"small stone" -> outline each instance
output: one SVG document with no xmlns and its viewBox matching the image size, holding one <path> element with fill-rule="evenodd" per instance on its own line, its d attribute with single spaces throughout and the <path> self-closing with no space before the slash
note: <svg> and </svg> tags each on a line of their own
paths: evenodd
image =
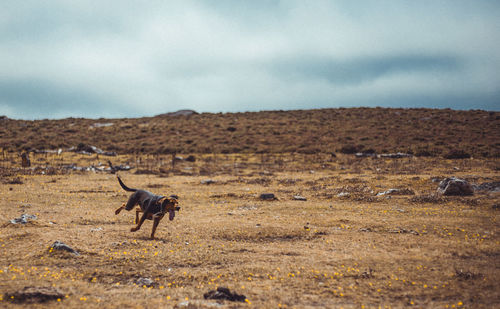
<svg viewBox="0 0 500 309">
<path fill-rule="evenodd" d="M 295 200 L 302 201 L 307 201 L 307 198 L 304 197 L 299 195 L 297 195 L 293 196 L 294 201 Z"/>
<path fill-rule="evenodd" d="M 277 199 L 275 195 L 272 193 L 263 193 L 260 195 L 260 199 L 263 200 L 275 200 Z"/>
<path fill-rule="evenodd" d="M 136 282 L 137 285 L 142 287 L 143 286 L 150 287 L 154 286 L 154 281 L 150 278 L 140 277 Z"/>
<path fill-rule="evenodd" d="M 407 189 L 390 189 L 383 192 L 380 192 L 376 195 L 378 196 L 391 195 L 415 195 L 415 193 L 413 190 L 409 189 L 405 188 Z"/>
<path fill-rule="evenodd" d="M 64 299 L 64 294 L 59 290 L 53 287 L 43 287 L 27 286 L 21 290 L 13 293 L 7 293 L 4 295 L 4 299 L 16 303 L 26 303 L 30 304 L 39 303 L 43 303 L 49 301 L 54 301 L 58 299 Z"/>
<path fill-rule="evenodd" d="M 357 152 L 359 153 L 355 153 L 355 156 L 359 158 L 370 157 L 374 157 L 378 156 L 374 153 L 369 153 Z"/>
<path fill-rule="evenodd" d="M 64 243 L 59 241 L 55 241 L 51 246 L 51 247 L 53 250 L 57 250 L 66 251 L 78 256 L 80 255 L 77 251 L 72 248 Z"/>
<path fill-rule="evenodd" d="M 378 157 L 383 158 L 405 158 L 412 157 L 412 155 L 410 154 L 398 152 L 399 153 L 394 153 L 382 154 L 378 155 Z"/>
<path fill-rule="evenodd" d="M 186 307 L 186 308 L 190 306 L 190 302 L 188 301 L 183 301 L 179 303 L 178 302 L 177 307 L 182 308 Z"/>
<path fill-rule="evenodd" d="M 479 185 L 473 185 L 474 190 L 478 191 L 495 192 L 500 192 L 500 182 L 486 182 Z"/>
<path fill-rule="evenodd" d="M 242 295 L 232 292 L 227 288 L 223 287 L 218 287 L 217 290 L 212 290 L 204 294 L 204 298 L 207 299 L 215 299 L 233 301 L 244 302 L 247 296 L 243 295 Z"/>
<path fill-rule="evenodd" d="M 24 224 L 28 223 L 29 220 L 36 220 L 37 218 L 37 216 L 36 215 L 22 214 L 20 217 L 16 218 L 15 218 L 9 221 L 13 224 Z"/>
</svg>

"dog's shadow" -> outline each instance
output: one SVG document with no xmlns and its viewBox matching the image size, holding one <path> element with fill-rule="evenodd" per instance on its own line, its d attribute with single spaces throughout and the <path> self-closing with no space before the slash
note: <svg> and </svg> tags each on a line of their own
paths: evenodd
<svg viewBox="0 0 500 309">
<path fill-rule="evenodd" d="M 162 237 L 156 237 L 153 239 L 147 236 L 138 236 L 140 237 L 136 237 L 135 239 L 143 241 L 154 241 L 164 243 L 168 243 L 168 240 Z"/>
</svg>

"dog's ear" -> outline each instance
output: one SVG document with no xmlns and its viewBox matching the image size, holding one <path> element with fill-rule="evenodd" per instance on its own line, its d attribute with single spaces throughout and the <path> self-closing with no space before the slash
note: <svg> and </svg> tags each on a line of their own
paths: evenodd
<svg viewBox="0 0 500 309">
<path fill-rule="evenodd" d="M 170 203 L 174 204 L 178 204 L 178 203 L 177 199 L 173 198 L 169 198 L 167 199 Z"/>
</svg>

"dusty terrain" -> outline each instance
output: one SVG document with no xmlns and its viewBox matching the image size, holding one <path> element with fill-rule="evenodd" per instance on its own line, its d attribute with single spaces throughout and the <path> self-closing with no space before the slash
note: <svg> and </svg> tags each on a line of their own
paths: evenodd
<svg viewBox="0 0 500 309">
<path fill-rule="evenodd" d="M 171 156 L 122 155 L 112 158 L 113 164 L 130 164 L 134 169 L 118 172 L 127 185 L 165 194 L 177 194 L 182 208 L 173 222 L 163 219 L 156 233 L 157 240 L 149 240 L 151 221 L 146 222 L 141 230 L 132 234 L 134 212 L 113 213 L 126 200 L 129 194 L 120 188 L 114 174 L 94 170 L 82 171 L 59 167 L 73 163 L 79 166 L 98 166 L 107 159 L 94 155 L 87 156 L 64 152 L 60 154 L 32 155 L 32 168 L 20 169 L 17 154 L 4 152 L 0 190 L 0 306 L 6 308 L 27 306 L 20 291 L 27 286 L 54 288 L 61 296 L 44 303 L 33 303 L 28 306 L 44 308 L 241 308 L 390 308 L 491 308 L 500 306 L 500 193 L 487 190 L 476 191 L 473 196 L 444 197 L 435 194 L 439 179 L 451 176 L 461 177 L 476 185 L 500 181 L 500 160 L 496 158 L 451 160 L 431 157 L 416 157 L 396 159 L 374 158 L 357 158 L 353 155 L 307 154 L 195 154 L 196 162 L 179 162 L 172 171 Z M 205 300 L 202 294 L 221 286 L 246 296 L 246 302 Z M 37 215 L 36 219 L 24 224 L 11 224 L 10 220 L 22 214 Z M 73 248 L 79 255 L 50 248 L 57 239 Z M 278 199 L 269 201 L 258 199 L 261 193 L 274 193 Z M 392 188 L 401 189 L 400 195 L 376 195 Z M 302 195 L 307 201 L 293 200 L 294 195 Z M 150 278 L 149 288 L 140 278 Z"/>
</svg>

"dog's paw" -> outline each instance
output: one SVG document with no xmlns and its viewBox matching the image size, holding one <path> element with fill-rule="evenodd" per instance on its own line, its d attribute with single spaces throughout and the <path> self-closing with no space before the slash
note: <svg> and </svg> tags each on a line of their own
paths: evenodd
<svg viewBox="0 0 500 309">
<path fill-rule="evenodd" d="M 140 229 L 136 227 L 132 228 L 130 228 L 132 229 L 129 231 L 134 232 Z"/>
<path fill-rule="evenodd" d="M 115 215 L 117 215 L 121 212 L 121 208 L 120 208 L 115 211 Z"/>
</svg>

